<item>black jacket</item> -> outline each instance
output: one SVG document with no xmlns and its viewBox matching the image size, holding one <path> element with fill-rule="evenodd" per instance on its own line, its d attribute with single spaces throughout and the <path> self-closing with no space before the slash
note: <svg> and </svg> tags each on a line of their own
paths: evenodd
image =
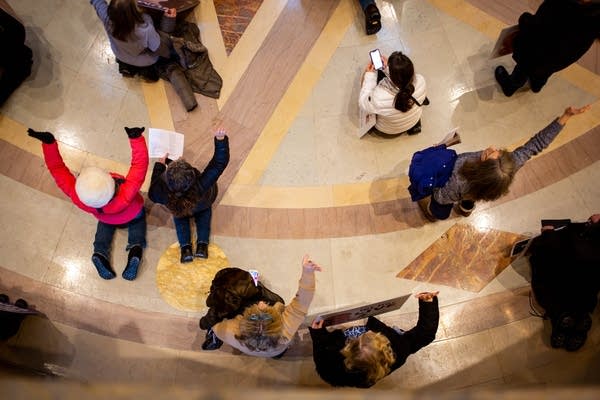
<svg viewBox="0 0 600 400">
<path fill-rule="evenodd" d="M 320 329 L 309 328 L 313 344 L 313 356 L 317 372 L 323 380 L 334 386 L 347 386 L 365 388 L 371 387 L 363 373 L 347 371 L 344 364 L 344 357 L 340 352 L 346 344 L 346 339 L 341 329 L 336 329 L 330 332 L 324 327 Z M 416 352 L 433 341 L 438 328 L 439 316 L 438 301 L 436 296 L 431 303 L 419 300 L 419 318 L 416 326 L 402 335 L 374 317 L 369 317 L 366 325 L 368 330 L 381 333 L 388 338 L 396 359 L 391 368 L 390 373 L 404 364 L 408 356 Z"/>
<path fill-rule="evenodd" d="M 575 0 L 545 0 L 540 6 L 534 15 L 527 13 L 522 14 L 519 19 L 519 32 L 514 39 L 513 48 L 513 59 L 530 75 L 549 77 L 552 74 L 569 66 L 583 56 L 591 46 L 596 38 L 600 38 L 600 4 L 583 4 Z"/>
<path fill-rule="evenodd" d="M 203 210 L 211 206 L 215 200 L 218 192 L 216 182 L 226 167 L 230 159 L 228 136 L 221 140 L 214 139 L 215 148 L 212 158 L 202 173 L 196 169 L 196 184 L 203 195 L 196 206 L 195 211 L 199 210 Z M 148 196 L 155 203 L 166 205 L 168 201 L 169 188 L 168 188 L 165 177 L 165 172 L 167 168 L 164 164 L 157 162 L 154 164 Z"/>
</svg>

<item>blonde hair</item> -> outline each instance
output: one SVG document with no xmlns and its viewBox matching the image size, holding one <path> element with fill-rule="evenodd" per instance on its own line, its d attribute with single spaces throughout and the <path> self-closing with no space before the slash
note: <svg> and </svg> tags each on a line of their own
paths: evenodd
<svg viewBox="0 0 600 400">
<path fill-rule="evenodd" d="M 483 161 L 478 160 L 465 162 L 459 172 L 467 181 L 468 185 L 467 193 L 462 197 L 475 201 L 479 200 L 490 201 L 495 200 L 508 193 L 509 189 L 517 170 L 512 153 L 504 150 L 499 150 L 499 157 L 496 159 L 489 158 Z"/>
<path fill-rule="evenodd" d="M 256 304 L 246 308 L 239 323 L 240 335 L 236 335 L 237 340 L 251 351 L 266 352 L 276 347 L 281 343 L 286 340 L 282 335 L 283 327 L 282 318 L 282 314 L 284 307 L 282 303 L 278 303 L 273 306 L 268 306 L 262 309 Z"/>
<path fill-rule="evenodd" d="M 357 338 L 350 340 L 340 352 L 344 357 L 344 363 L 347 370 L 355 372 L 363 372 L 369 385 L 373 384 L 390 373 L 391 367 L 395 361 L 395 355 L 391 347 L 389 340 L 382 334 L 371 331 L 368 331 Z"/>
</svg>

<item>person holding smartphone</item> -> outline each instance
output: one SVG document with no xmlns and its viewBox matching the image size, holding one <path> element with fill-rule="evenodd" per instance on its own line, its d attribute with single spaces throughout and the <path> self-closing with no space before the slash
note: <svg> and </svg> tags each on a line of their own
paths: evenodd
<svg viewBox="0 0 600 400">
<path fill-rule="evenodd" d="M 418 134 L 421 130 L 421 124 L 422 106 L 429 104 L 426 92 L 426 81 L 422 75 L 415 73 L 414 65 L 408 56 L 398 51 L 394 52 L 387 58 L 381 55 L 378 49 L 370 52 L 371 60 L 363 73 L 361 90 L 359 96 L 359 107 L 367 113 L 377 115 L 374 132 L 385 137 L 394 137 L 406 132 L 410 135 Z"/>
</svg>

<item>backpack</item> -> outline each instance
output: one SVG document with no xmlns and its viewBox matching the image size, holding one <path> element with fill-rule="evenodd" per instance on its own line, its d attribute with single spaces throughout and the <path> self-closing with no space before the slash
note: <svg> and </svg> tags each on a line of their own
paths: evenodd
<svg viewBox="0 0 600 400">
<path fill-rule="evenodd" d="M 442 187 L 449 179 L 452 173 L 457 157 L 457 153 L 453 150 L 447 148 L 445 144 L 433 146 L 417 152 L 413 155 L 409 169 L 409 176 L 410 184 L 408 188 L 412 201 L 416 201 L 431 195 L 434 188 Z"/>
</svg>

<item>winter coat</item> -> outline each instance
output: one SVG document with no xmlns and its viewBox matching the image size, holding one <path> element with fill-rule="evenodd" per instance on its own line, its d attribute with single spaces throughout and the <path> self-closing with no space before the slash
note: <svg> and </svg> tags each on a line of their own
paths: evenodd
<svg viewBox="0 0 600 400">
<path fill-rule="evenodd" d="M 564 312 L 572 314 L 585 313 L 592 313 L 598 302 L 598 294 L 600 290 L 600 224 L 571 223 L 565 228 L 557 230 L 546 230 L 539 236 L 533 239 L 529 249 L 531 270 L 532 274 L 531 285 L 537 302 L 543 307 L 550 318 L 557 318 Z"/>
<path fill-rule="evenodd" d="M 195 185 L 197 185 L 199 193 L 204 193 L 196 205 L 195 210 L 202 210 L 211 207 L 215 200 L 218 193 L 217 185 L 217 181 L 229 162 L 229 147 L 228 136 L 221 140 L 214 139 L 215 148 L 212 158 L 202 173 L 194 168 L 196 177 Z M 166 182 L 166 175 L 167 165 L 157 162 L 154 166 L 148 195 L 151 200 L 156 203 L 166 205 L 168 202 L 169 189 Z"/>
<path fill-rule="evenodd" d="M 222 79 L 213 66 L 208 55 L 208 50 L 201 42 L 199 29 L 197 25 L 186 21 L 177 22 L 176 28 L 171 36 L 173 47 L 179 58 L 179 63 L 172 61 L 161 66 L 161 77 L 166 80 L 170 79 L 173 68 L 178 68 L 183 71 L 194 92 L 213 98 L 219 98 L 222 85 Z"/>
<path fill-rule="evenodd" d="M 346 338 L 342 329 L 336 329 L 330 332 L 325 327 L 318 329 L 309 328 L 313 344 L 313 357 L 317 372 L 323 380 L 334 386 L 346 386 L 366 388 L 371 386 L 364 373 L 347 370 L 344 363 L 344 357 L 340 351 L 346 346 Z M 374 317 L 369 317 L 367 321 L 367 330 L 383 334 L 390 342 L 395 358 L 390 370 L 390 373 L 402 366 L 408 357 L 433 341 L 437 332 L 439 317 L 438 300 L 435 296 L 432 302 L 426 302 L 419 300 L 419 316 L 417 324 L 414 328 L 401 334 Z"/>
<path fill-rule="evenodd" d="M 51 144 L 42 144 L 45 162 L 58 187 L 66 194 L 77 207 L 93 215 L 99 220 L 107 224 L 116 225 L 127 223 L 135 218 L 143 208 L 144 200 L 139 191 L 145 179 L 149 161 L 145 138 L 142 136 L 129 140 L 132 151 L 131 165 L 126 177 L 113 172 L 109 173 L 115 180 L 120 182 L 113 198 L 103 207 L 99 209 L 89 207 L 81 202 L 75 190 L 76 178 L 66 166 L 60 154 L 57 141 Z"/>
<path fill-rule="evenodd" d="M 585 54 L 592 45 L 595 39 L 600 38 L 600 4 L 582 4 L 575 0 L 545 0 L 540 6 L 534 15 L 527 13 L 522 14 L 519 19 L 519 31 L 513 42 L 513 59 L 530 75 L 545 76 L 549 77 L 552 73 L 562 70 L 575 62 Z"/>
<path fill-rule="evenodd" d="M 399 111 L 394 106 L 394 99 L 399 90 L 388 77 L 383 79 L 377 84 L 377 72 L 365 72 L 361 89 L 359 96 L 359 107 L 368 113 L 373 114 L 377 114 L 375 128 L 384 133 L 389 134 L 396 134 L 404 132 L 413 127 L 420 120 L 422 113 L 422 107 L 414 103 L 411 109 L 406 112 Z M 413 96 L 421 105 L 425 101 L 426 95 L 426 83 L 424 77 L 419 74 L 415 74 L 414 85 L 415 89 Z"/>
</svg>

